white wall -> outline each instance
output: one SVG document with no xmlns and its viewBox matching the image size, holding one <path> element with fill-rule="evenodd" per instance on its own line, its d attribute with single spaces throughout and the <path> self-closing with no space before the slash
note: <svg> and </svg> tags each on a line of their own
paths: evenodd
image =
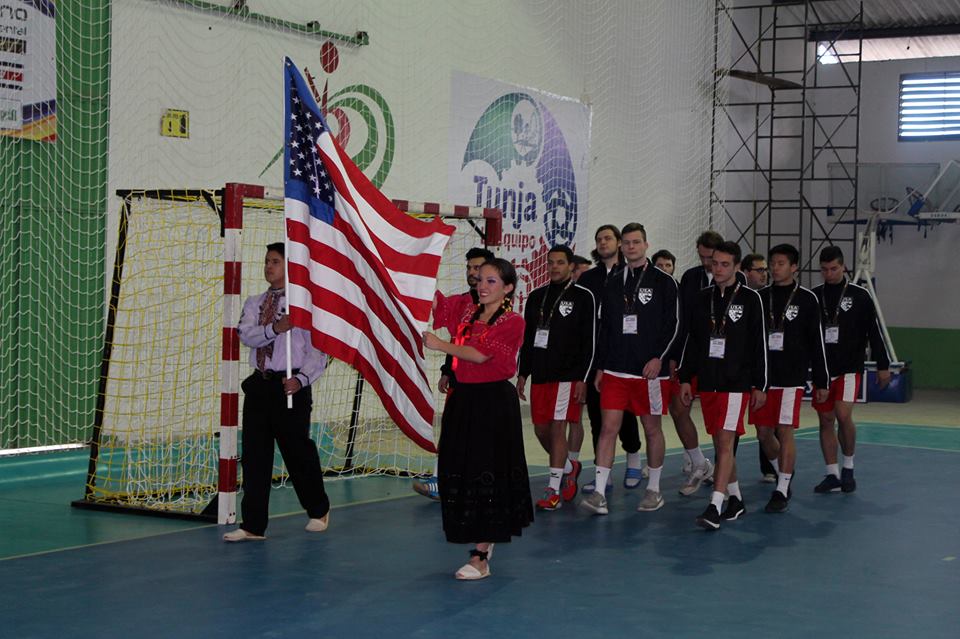
<svg viewBox="0 0 960 639">
<path fill-rule="evenodd" d="M 960 296 L 943 293 L 960 289 L 960 276 L 949 256 L 960 241 L 960 224 L 944 224 L 924 232 L 913 227 L 894 227 L 893 241 L 880 242 L 877 253 L 876 285 L 887 323 L 892 326 L 923 328 L 960 328 Z M 862 63 L 860 83 L 859 163 L 945 163 L 952 159 L 960 159 L 960 141 L 900 142 L 896 139 L 900 74 L 929 71 L 960 71 L 960 58 L 933 58 L 929 59 Z M 816 114 L 845 113 L 854 105 L 851 91 L 820 91 L 810 92 Z M 726 194 L 728 198 L 767 197 L 766 182 L 749 174 L 727 175 Z M 728 102 L 769 100 L 769 90 L 760 84 L 728 77 L 724 82 Z M 725 235 L 735 240 L 740 231 L 745 233 L 744 248 L 752 241 L 752 213 L 747 206 L 730 204 L 733 220 L 726 223 Z M 797 141 L 780 139 L 773 150 L 773 167 L 796 166 L 800 151 Z M 779 214 L 772 222 L 773 230 L 795 229 L 799 218 L 808 234 L 811 228 L 809 215 L 791 211 Z M 801 67 L 802 48 L 786 45 L 777 51 L 778 69 Z M 730 108 L 732 118 L 742 134 L 752 135 L 755 115 L 750 108 Z M 742 9 L 735 14 L 748 44 L 756 35 L 756 10 Z M 820 65 L 818 85 L 841 84 L 846 81 L 839 65 Z M 808 184 L 807 195 L 814 204 L 830 202 L 829 183 Z M 855 127 L 842 126 L 833 139 L 834 144 L 855 144 Z M 830 151 L 824 151 L 817 162 L 816 170 L 819 176 L 828 176 L 828 165 L 839 161 Z M 833 238 L 853 238 L 853 225 L 829 226 L 829 221 L 824 218 Z M 729 125 L 724 135 L 728 153 L 740 146 L 741 140 Z M 743 44 L 731 33 L 731 50 L 722 60 L 736 60 L 743 50 Z M 742 150 L 730 166 L 743 169 L 753 161 Z M 749 58 L 742 58 L 735 68 L 754 71 Z M 760 140 L 759 150 L 766 165 L 768 146 Z M 823 121 L 824 128 L 831 132 L 839 120 Z M 860 201 L 861 219 L 869 202 Z M 777 134 L 798 132 L 784 127 Z M 800 252 L 809 250 L 805 239 Z M 762 216 L 761 223 L 765 225 L 770 216 Z M 845 250 L 850 251 L 851 243 L 843 243 Z M 761 108 L 761 120 L 769 111 Z M 811 56 L 815 45 L 807 44 Z M 820 280 L 815 274 L 811 279 L 815 283 Z M 769 247 L 757 246 L 762 251 Z"/>
<path fill-rule="evenodd" d="M 323 28 L 342 33 L 369 32 L 370 46 L 339 45 L 340 67 L 330 76 L 321 71 L 317 39 L 147 0 L 117 0 L 113 9 L 110 189 L 137 187 L 207 187 L 235 181 L 280 185 L 280 166 L 258 175 L 281 145 L 282 105 L 281 59 L 285 54 L 312 71 L 320 86 L 328 80 L 331 94 L 357 82 L 377 88 L 390 106 L 396 123 L 396 156 L 383 190 L 389 196 L 417 200 L 445 200 L 451 75 L 456 70 L 582 100 L 592 107 L 592 158 L 588 212 L 579 225 L 577 249 L 586 254 L 592 246 L 593 229 L 600 224 L 640 220 L 647 226 L 652 246 L 674 250 L 685 264 L 694 260 L 693 241 L 704 225 L 708 182 L 713 49 L 713 3 L 702 0 L 607 0 L 600 2 L 525 0 L 351 0 L 249 0 L 250 10 L 302 23 L 317 19 Z M 160 113 L 166 108 L 188 109 L 192 118 L 189 141 L 158 137 Z M 117 222 L 108 221 L 108 242 L 112 241 Z M 108 269 L 113 249 L 108 245 Z"/>
<path fill-rule="evenodd" d="M 908 227 L 895 227 L 893 241 L 878 244 L 876 284 L 887 323 L 892 326 L 955 329 L 960 328 L 960 295 L 953 293 L 960 289 L 960 273 L 956 269 L 953 253 L 960 244 L 960 224 L 945 224 L 928 230 L 925 239 L 923 231 Z M 960 141 L 899 142 L 897 138 L 898 122 L 899 80 L 901 74 L 921 72 L 960 71 L 960 57 L 863 63 L 861 91 L 860 161 L 874 163 L 939 163 L 944 166 L 950 159 L 960 159 Z M 818 106 L 831 106 L 821 101 Z"/>
</svg>

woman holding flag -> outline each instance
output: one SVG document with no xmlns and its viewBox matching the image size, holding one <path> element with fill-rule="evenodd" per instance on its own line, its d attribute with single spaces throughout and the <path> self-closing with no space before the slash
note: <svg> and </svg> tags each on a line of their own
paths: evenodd
<svg viewBox="0 0 960 639">
<path fill-rule="evenodd" d="M 445 327 L 455 338 L 453 344 L 429 332 L 423 334 L 425 348 L 451 354 L 459 385 L 449 396 L 443 413 L 438 451 L 439 463 L 438 473 L 444 533 L 450 543 L 474 543 L 469 562 L 456 571 L 456 578 L 462 580 L 482 579 L 490 575 L 489 563 L 495 542 L 508 542 L 534 520 L 524 451 L 519 400 L 515 388 L 509 381 L 516 373 L 517 357 L 524 333 L 524 319 L 510 309 L 517 279 L 516 271 L 508 261 L 498 258 L 485 263 L 480 270 L 480 280 L 477 288 L 479 305 L 463 306 L 460 296 L 448 298 L 438 293 L 434 305 L 434 328 Z"/>
</svg>

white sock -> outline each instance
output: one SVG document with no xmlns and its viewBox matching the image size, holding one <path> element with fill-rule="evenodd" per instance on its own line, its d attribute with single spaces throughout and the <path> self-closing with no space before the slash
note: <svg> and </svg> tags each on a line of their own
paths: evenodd
<svg viewBox="0 0 960 639">
<path fill-rule="evenodd" d="M 722 511 L 723 502 L 725 497 L 724 493 L 717 491 L 713 491 L 711 498 L 711 504 L 716 507 L 718 511 Z"/>
<path fill-rule="evenodd" d="M 657 468 L 649 467 L 649 476 L 647 489 L 656 492 L 660 492 L 660 480 L 662 469 L 662 465 Z"/>
<path fill-rule="evenodd" d="M 684 463 L 687 464 L 692 464 L 692 462 L 691 457 L 688 451 L 684 450 L 683 455 Z"/>
<path fill-rule="evenodd" d="M 577 461 L 579 457 L 580 451 L 569 451 L 568 454 L 568 460 L 575 461 Z"/>
<path fill-rule="evenodd" d="M 563 473 L 566 474 L 572 473 L 573 470 L 573 466 L 569 458 L 565 461 L 564 469 L 563 467 Z"/>
<path fill-rule="evenodd" d="M 849 456 L 843 455 L 842 458 L 842 467 L 845 469 L 854 469 L 854 455 Z"/>
<path fill-rule="evenodd" d="M 700 447 L 698 446 L 692 449 L 686 449 L 685 451 L 689 456 L 694 468 L 699 467 L 705 460 L 705 458 Z"/>
<path fill-rule="evenodd" d="M 563 468 L 555 468 L 551 467 L 549 470 L 549 488 L 559 492 L 560 484 L 562 479 L 563 473 Z"/>
<path fill-rule="evenodd" d="M 641 454 L 639 451 L 634 453 L 627 453 L 626 458 L 628 468 L 633 468 L 637 469 L 641 468 L 642 460 Z"/>
<path fill-rule="evenodd" d="M 607 467 L 598 466 L 596 467 L 595 478 L 595 489 L 600 492 L 604 491 L 611 472 L 611 468 Z"/>
<path fill-rule="evenodd" d="M 777 474 L 778 472 L 778 475 L 780 471 L 779 464 L 779 460 L 776 458 L 769 460 L 771 464 L 774 468 Z"/>
<path fill-rule="evenodd" d="M 789 486 L 790 482 L 792 478 L 792 473 L 784 473 L 780 472 L 778 475 L 778 481 L 776 490 L 785 496 L 788 496 Z"/>
<path fill-rule="evenodd" d="M 727 490 L 729 496 L 738 498 L 742 500 L 742 496 L 740 492 L 739 484 L 736 480 L 735 482 L 728 483 Z"/>
<path fill-rule="evenodd" d="M 835 464 L 826 464 L 826 472 L 828 475 L 832 475 L 839 478 L 840 474 L 838 464 L 834 463 Z"/>
</svg>

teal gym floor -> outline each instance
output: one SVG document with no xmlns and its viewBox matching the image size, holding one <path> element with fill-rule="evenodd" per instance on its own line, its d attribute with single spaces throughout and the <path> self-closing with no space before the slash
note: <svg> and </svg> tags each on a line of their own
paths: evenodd
<svg viewBox="0 0 960 639">
<path fill-rule="evenodd" d="M 779 516 L 761 512 L 772 486 L 758 482 L 755 440 L 748 435 L 741 443 L 739 462 L 747 516 L 710 534 L 693 525 L 709 496 L 707 487 L 692 499 L 678 496 L 680 458 L 675 448 L 667 459 L 662 486 L 668 504 L 656 513 L 635 512 L 642 491 L 614 487 L 609 517 L 591 517 L 574 506 L 543 514 L 515 543 L 497 545 L 490 580 L 457 583 L 451 575 L 466 559 L 466 548 L 444 543 L 437 505 L 412 493 L 408 479 L 379 478 L 327 482 L 334 508 L 328 534 L 306 534 L 291 489 L 275 490 L 267 542 L 228 545 L 219 541 L 224 527 L 150 517 L 72 509 L 68 503 L 81 495 L 86 452 L 0 459 L 0 581 L 0 637 L 298 637 L 306 635 L 368 637 L 564 637 L 568 636 L 717 637 L 956 637 L 960 621 L 960 515 L 956 493 L 960 483 L 960 396 L 927 391 L 906 404 L 858 406 L 857 493 L 816 495 L 811 490 L 823 472 L 816 431 L 807 418 L 798 434 L 798 470 L 790 512 Z M 534 494 L 543 489 L 543 456 L 528 443 Z"/>
</svg>

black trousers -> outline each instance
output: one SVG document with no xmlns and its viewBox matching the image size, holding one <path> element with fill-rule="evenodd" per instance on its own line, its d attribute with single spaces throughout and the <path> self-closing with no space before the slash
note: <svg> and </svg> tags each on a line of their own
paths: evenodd
<svg viewBox="0 0 960 639">
<path fill-rule="evenodd" d="M 596 452 L 602 425 L 600 402 L 600 393 L 596 389 L 591 376 L 587 384 L 587 399 L 586 404 L 594 448 Z M 628 453 L 635 453 L 641 450 L 641 441 L 637 417 L 631 413 L 625 411 L 619 434 L 619 438 L 624 451 Z"/>
<path fill-rule="evenodd" d="M 310 387 L 305 387 L 293 395 L 293 410 L 287 407 L 280 373 L 266 380 L 258 371 L 242 382 L 244 394 L 242 445 L 241 460 L 243 471 L 243 495 L 241 503 L 242 529 L 256 535 L 263 535 L 267 526 L 274 457 L 274 441 L 278 446 L 298 498 L 310 518 L 321 518 L 330 510 L 330 504 L 323 485 L 323 476 L 316 444 L 309 436 L 312 395 Z"/>
</svg>

